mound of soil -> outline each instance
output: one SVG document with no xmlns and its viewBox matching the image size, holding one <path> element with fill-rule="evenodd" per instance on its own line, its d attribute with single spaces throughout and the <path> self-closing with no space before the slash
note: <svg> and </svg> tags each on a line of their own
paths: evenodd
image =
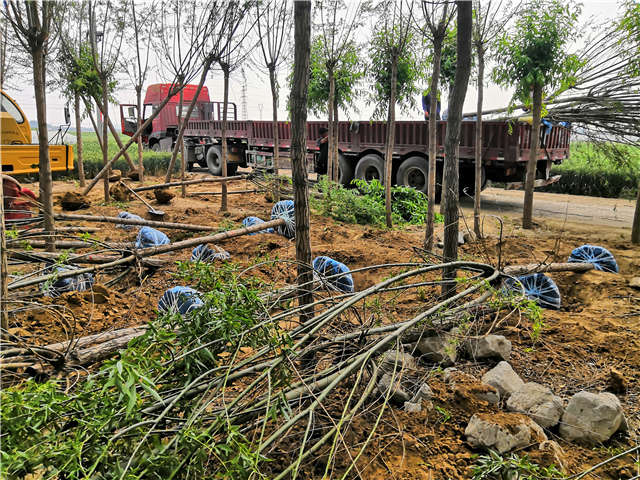
<svg viewBox="0 0 640 480">
<path fill-rule="evenodd" d="M 90 208 L 91 205 L 89 199 L 84 195 L 80 193 L 76 192 L 67 192 L 63 194 L 60 200 L 60 204 L 62 208 L 66 211 L 73 211 Z"/>
<path fill-rule="evenodd" d="M 160 204 L 170 204 L 171 201 L 175 196 L 176 195 L 167 189 L 156 189 L 155 191 L 154 189 L 154 194 L 156 201 Z"/>
<path fill-rule="evenodd" d="M 112 170 L 110 175 L 108 178 L 109 182 L 114 182 L 119 181 L 122 177 L 122 172 L 119 170 Z"/>
<path fill-rule="evenodd" d="M 134 181 L 139 181 L 140 177 L 140 173 L 139 170 L 135 169 L 136 170 L 131 170 L 126 173 L 126 177 Z"/>
<path fill-rule="evenodd" d="M 110 194 L 113 199 L 117 201 L 124 202 L 128 202 L 131 198 L 131 194 L 129 190 L 125 186 L 120 183 L 113 185 L 110 189 Z"/>
</svg>

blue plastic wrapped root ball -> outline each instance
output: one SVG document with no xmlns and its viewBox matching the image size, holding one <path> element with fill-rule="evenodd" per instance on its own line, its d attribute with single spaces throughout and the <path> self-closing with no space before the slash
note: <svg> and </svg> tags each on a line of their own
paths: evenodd
<svg viewBox="0 0 640 480">
<path fill-rule="evenodd" d="M 135 248 L 138 249 L 152 247 L 169 244 L 170 241 L 166 234 L 150 227 L 146 226 L 140 228 L 137 237 L 135 244 Z"/>
<path fill-rule="evenodd" d="M 344 264 L 326 256 L 319 256 L 314 259 L 312 264 L 316 278 L 320 280 L 319 276 L 325 277 L 326 284 L 335 289 L 347 293 L 354 293 L 354 285 L 352 276 L 348 267 Z M 336 275 L 340 275 L 333 278 L 328 278 Z"/>
<path fill-rule="evenodd" d="M 215 250 L 210 248 L 205 244 L 201 244 L 194 248 L 192 252 L 191 261 L 194 262 L 202 262 L 209 263 L 218 260 L 224 261 L 230 259 L 230 254 L 226 250 L 220 249 Z"/>
<path fill-rule="evenodd" d="M 95 281 L 93 274 L 87 272 L 72 276 L 58 279 L 51 283 L 43 283 L 42 288 L 43 294 L 50 297 L 57 297 L 66 292 L 79 291 L 90 291 Z M 64 273 L 75 270 L 75 268 L 69 267 L 57 267 L 52 272 Z"/>
<path fill-rule="evenodd" d="M 295 215 L 294 202 L 291 200 L 283 200 L 278 202 L 273 206 L 271 214 L 271 220 L 279 219 L 281 218 L 285 220 L 285 225 L 276 227 L 276 232 L 281 235 L 285 236 L 287 238 L 295 238 Z"/>
<path fill-rule="evenodd" d="M 122 211 L 124 212 L 120 212 L 117 216 L 118 218 L 134 220 L 143 220 L 142 218 L 137 215 L 126 212 Z M 116 224 L 116 228 L 121 228 L 125 230 L 131 230 L 138 227 L 136 225 L 120 224 Z"/>
<path fill-rule="evenodd" d="M 518 277 L 517 280 L 508 277 L 505 281 L 505 288 L 510 291 L 521 293 L 520 282 L 524 290 L 525 296 L 529 299 L 535 301 L 539 306 L 552 309 L 559 309 L 561 305 L 561 300 L 560 293 L 557 286 L 553 280 L 542 273 L 537 273 Z"/>
<path fill-rule="evenodd" d="M 258 217 L 250 216 L 243 219 L 242 223 L 244 227 L 249 227 L 261 224 L 266 222 Z M 270 227 L 263 230 L 256 232 L 249 233 L 248 235 L 254 235 L 264 233 L 269 233 L 271 234 L 276 232 Z"/>
<path fill-rule="evenodd" d="M 158 303 L 158 309 L 160 312 L 179 313 L 183 316 L 204 305 L 199 292 L 189 287 L 181 286 L 177 286 L 169 289 L 163 294 Z"/>
<path fill-rule="evenodd" d="M 619 268 L 615 259 L 611 252 L 603 247 L 586 244 L 575 249 L 571 253 L 567 262 L 574 263 L 592 263 L 595 269 L 597 270 L 614 273 L 619 273 Z"/>
</svg>

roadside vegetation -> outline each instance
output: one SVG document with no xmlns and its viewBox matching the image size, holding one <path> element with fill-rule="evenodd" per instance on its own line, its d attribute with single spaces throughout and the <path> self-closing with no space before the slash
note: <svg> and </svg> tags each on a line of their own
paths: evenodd
<svg viewBox="0 0 640 480">
<path fill-rule="evenodd" d="M 614 158 L 614 156 L 589 142 L 576 142 L 571 145 L 570 158 L 559 165 L 553 166 L 551 174 L 563 176 L 559 181 L 543 189 L 549 192 L 600 197 L 633 199 L 637 196 L 638 185 L 640 181 L 640 148 L 636 147 L 619 145 L 622 153 L 621 158 Z"/>
</svg>

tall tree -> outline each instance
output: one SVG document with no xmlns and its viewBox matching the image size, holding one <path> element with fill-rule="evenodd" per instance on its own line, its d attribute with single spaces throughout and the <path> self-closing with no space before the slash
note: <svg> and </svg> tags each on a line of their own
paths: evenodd
<svg viewBox="0 0 640 480">
<path fill-rule="evenodd" d="M 152 43 L 153 34 L 156 24 L 156 16 L 158 12 L 156 2 L 136 2 L 136 0 L 129 0 L 130 14 L 125 37 L 128 49 L 135 52 L 135 56 L 127 56 L 123 61 L 123 69 L 128 75 L 131 83 L 136 91 L 137 121 L 138 129 L 142 124 L 143 118 L 142 89 L 146 81 L 149 70 L 149 62 L 152 50 Z M 138 161 L 138 173 L 140 182 L 144 181 L 143 147 L 142 142 L 142 135 L 138 135 L 137 139 Z"/>
<path fill-rule="evenodd" d="M 496 46 L 496 41 L 520 7 L 511 5 L 506 0 L 474 0 L 473 5 L 475 21 L 473 26 L 472 41 L 477 59 L 477 106 L 475 140 L 475 171 L 474 194 L 474 231 L 477 238 L 481 237 L 480 219 L 481 209 L 481 192 L 483 180 L 482 152 L 483 136 L 483 118 L 482 111 L 483 107 L 485 59 L 487 53 Z"/>
<path fill-rule="evenodd" d="M 393 150 L 395 143 L 395 116 L 396 102 L 402 106 L 413 105 L 413 99 L 417 93 L 416 83 L 420 76 L 419 63 L 413 43 L 412 18 L 413 3 L 402 0 L 384 0 L 377 8 L 382 23 L 377 25 L 377 30 L 372 39 L 369 54 L 372 63 L 369 73 L 374 83 L 373 100 L 377 106 L 374 115 L 379 115 L 383 109 L 387 109 L 384 180 L 386 219 L 387 228 L 392 226 L 391 200 L 391 191 L 393 160 Z"/>
<path fill-rule="evenodd" d="M 494 70 L 494 78 L 500 85 L 517 87 L 514 97 L 532 106 L 533 119 L 530 140 L 530 155 L 527 165 L 523 213 L 523 229 L 533 229 L 533 197 L 540 138 L 540 127 L 544 93 L 553 94 L 558 90 L 563 91 L 575 83 L 577 71 L 581 64 L 577 55 L 567 53 L 567 44 L 577 36 L 576 22 L 581 9 L 579 5 L 558 0 L 532 0 L 518 17 L 512 30 L 503 34 L 499 41 L 496 57 L 497 66 Z"/>
<path fill-rule="evenodd" d="M 290 42 L 290 35 L 292 23 L 291 13 L 291 6 L 288 0 L 264 4 L 256 1 L 255 10 L 257 19 L 256 23 L 263 63 L 268 71 L 272 98 L 272 123 L 274 144 L 273 166 L 276 176 L 279 172 L 279 141 L 278 120 L 279 88 L 277 79 L 278 71 L 282 64 L 286 60 Z"/>
<path fill-rule="evenodd" d="M 326 51 L 323 45 L 323 36 L 316 36 L 312 43 L 311 49 L 309 90 L 308 103 L 309 108 L 315 115 L 329 115 L 329 108 L 333 109 L 332 117 L 334 125 L 337 125 L 339 110 L 354 109 L 354 101 L 364 93 L 358 87 L 361 81 L 366 75 L 366 68 L 361 56 L 360 47 L 354 42 L 346 46 L 330 77 L 326 69 L 327 60 L 325 56 Z M 332 173 L 333 178 L 337 175 L 337 180 L 346 185 L 352 180 L 353 172 L 344 165 L 340 167 L 338 159 L 338 169 L 333 168 L 331 161 L 327 167 L 327 174 Z M 331 137 L 336 147 L 333 153 L 338 154 L 338 137 L 337 130 Z M 330 78 L 334 78 L 333 97 L 331 93 L 331 83 Z"/>
<path fill-rule="evenodd" d="M 51 167 L 49 153 L 46 106 L 46 80 L 47 60 L 50 54 L 55 39 L 53 26 L 54 18 L 63 14 L 65 7 L 64 3 L 48 1 L 29 1 L 23 2 L 7 0 L 3 11 L 3 15 L 24 52 L 31 56 L 38 127 L 39 155 L 39 190 L 44 220 L 44 230 L 49 233 L 46 238 L 46 249 L 52 252 L 55 248 L 54 236 L 54 226 Z"/>
<path fill-rule="evenodd" d="M 296 254 L 299 290 L 298 295 L 300 305 L 307 305 L 313 302 L 313 296 L 308 286 L 312 280 L 310 230 L 309 188 L 306 167 L 306 144 L 307 98 L 308 92 L 311 33 L 311 0 L 295 0 L 294 5 L 294 65 L 293 84 L 290 95 L 292 141 L 291 145 L 292 167 L 292 176 L 294 191 L 296 234 Z M 301 318 L 310 318 L 310 313 L 306 312 Z"/>
<path fill-rule="evenodd" d="M 320 32 L 317 39 L 318 45 L 321 49 L 321 57 L 324 62 L 329 89 L 326 109 L 328 116 L 329 129 L 328 136 L 328 175 L 331 180 L 337 182 L 339 177 L 338 144 L 338 106 L 337 87 L 338 73 L 345 70 L 345 60 L 352 61 L 355 47 L 354 38 L 358 30 L 359 23 L 363 13 L 362 4 L 359 0 L 348 2 L 341 0 L 316 0 L 316 10 L 319 21 L 317 28 Z"/>
<path fill-rule="evenodd" d="M 457 261 L 459 206 L 459 193 L 458 189 L 459 173 L 459 151 L 462 111 L 467 90 L 471 67 L 472 6 L 471 2 L 461 0 L 457 2 L 457 60 L 455 78 L 449 101 L 446 138 L 445 143 L 445 162 L 443 175 L 446 180 L 447 189 L 443 193 L 445 222 L 443 255 L 446 261 Z M 447 295 L 455 291 L 455 284 L 453 280 L 456 274 L 455 269 L 446 269 L 444 273 L 444 279 L 452 282 L 443 284 L 443 293 Z"/>
<path fill-rule="evenodd" d="M 102 123 L 101 144 L 103 160 L 103 165 L 107 165 L 109 161 L 108 145 L 109 127 L 109 92 L 115 82 L 115 78 L 120 66 L 120 54 L 124 36 L 123 32 L 128 12 L 125 4 L 108 0 L 100 1 L 90 0 L 88 4 L 90 42 L 93 62 L 100 81 L 102 97 L 98 102 L 103 118 Z M 104 188 L 104 201 L 108 202 L 110 197 L 108 176 L 105 176 L 103 184 Z"/>
<path fill-rule="evenodd" d="M 244 60 L 250 55 L 251 51 L 245 44 L 250 33 L 255 25 L 256 20 L 251 18 L 250 13 L 252 6 L 251 2 L 242 0 L 229 2 L 233 8 L 226 9 L 225 20 L 221 27 L 220 36 L 223 41 L 217 57 L 218 64 L 223 73 L 224 82 L 223 101 L 223 113 L 221 133 L 222 173 L 223 178 L 228 175 L 228 147 L 226 139 L 228 120 L 229 90 L 229 79 L 231 72 L 239 68 Z M 220 209 L 223 213 L 228 210 L 227 182 L 222 181 L 221 205 Z"/>
<path fill-rule="evenodd" d="M 448 0 L 436 1 L 422 0 L 423 23 L 426 27 L 420 27 L 423 34 L 431 43 L 433 50 L 433 57 L 430 84 L 430 114 L 428 118 L 428 156 L 429 160 L 428 177 L 428 209 L 426 221 L 424 248 L 429 251 L 433 250 L 435 214 L 436 184 L 437 133 L 437 106 L 443 45 L 447 34 L 447 30 L 455 14 L 455 9 Z"/>
<path fill-rule="evenodd" d="M 207 3 L 191 2 L 185 3 L 178 0 L 166 0 L 160 4 L 159 11 L 167 12 L 161 16 L 157 42 L 155 49 L 163 53 L 164 60 L 163 69 L 167 71 L 174 77 L 176 85 L 180 88 L 178 111 L 178 132 L 172 150 L 172 154 L 166 173 L 165 182 L 169 182 L 179 153 L 181 157 L 181 172 L 183 177 L 186 163 L 183 148 L 183 135 L 189 118 L 194 108 L 214 58 L 213 54 L 207 45 L 211 38 L 219 38 L 213 34 L 215 25 L 219 24 L 220 20 L 219 12 L 231 7 L 230 3 L 206 2 Z M 200 72 L 200 82 L 187 110 L 186 115 L 183 115 L 183 87 Z"/>
<path fill-rule="evenodd" d="M 630 60 L 626 72 L 636 78 L 640 78 L 640 3 L 627 0 L 624 4 L 624 12 L 620 22 L 620 29 L 627 34 L 632 41 L 631 45 L 628 43 L 623 47 L 626 57 Z M 640 183 L 639 183 L 632 229 L 631 240 L 632 244 L 640 244 Z"/>
</svg>

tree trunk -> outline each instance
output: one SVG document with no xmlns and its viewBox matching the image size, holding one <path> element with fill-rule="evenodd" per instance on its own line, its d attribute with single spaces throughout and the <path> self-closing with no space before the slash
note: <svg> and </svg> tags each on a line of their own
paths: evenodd
<svg viewBox="0 0 640 480">
<path fill-rule="evenodd" d="M 306 169 L 306 131 L 310 49 L 310 26 L 311 2 L 299 0 L 294 3 L 295 30 L 294 35 L 295 46 L 294 57 L 294 72 L 293 85 L 291 91 L 291 125 L 292 137 L 291 148 L 292 176 L 294 191 L 296 231 L 296 253 L 298 280 L 298 285 L 304 285 L 298 293 L 299 305 L 307 305 L 313 302 L 313 296 L 309 289 L 309 284 L 312 280 L 310 235 L 310 221 L 308 177 Z M 301 321 L 307 320 L 313 317 L 313 312 L 307 309 L 301 315 Z"/>
<path fill-rule="evenodd" d="M 530 155 L 527 167 L 525 182 L 525 189 L 523 211 L 523 228 L 528 229 L 533 229 L 533 223 L 532 219 L 533 209 L 533 198 L 536 169 L 537 157 L 540 135 L 541 112 L 542 102 L 542 85 L 538 84 L 534 84 L 532 95 L 533 95 L 533 117 L 531 133 L 530 150 Z"/>
<path fill-rule="evenodd" d="M 447 191 L 443 192 L 445 217 L 443 254 L 445 262 L 457 261 L 458 235 L 458 217 L 459 203 L 458 181 L 459 167 L 458 162 L 462 111 L 468 85 L 471 67 L 472 3 L 462 0 L 456 2 L 458 10 L 457 17 L 458 22 L 457 35 L 457 63 L 454 84 L 449 101 L 449 111 L 445 147 L 445 163 L 443 179 L 447 186 Z M 445 269 L 443 273 L 443 279 L 452 281 L 452 283 L 443 283 L 443 295 L 450 296 L 455 292 L 455 284 L 453 280 L 456 275 L 456 269 Z"/>
<path fill-rule="evenodd" d="M 55 229 L 54 224 L 52 192 L 52 177 L 50 160 L 49 155 L 47 121 L 46 116 L 46 95 L 45 90 L 46 86 L 45 51 L 41 48 L 32 52 L 34 86 L 36 105 L 38 128 L 39 154 L 39 190 L 40 196 L 39 200 L 42 205 L 42 212 L 44 219 L 44 230 L 50 234 L 46 238 L 46 251 L 55 251 L 55 243 L 53 235 Z"/>
<path fill-rule="evenodd" d="M 143 153 L 142 134 L 137 136 L 138 164 L 138 170 L 140 184 L 144 182 L 144 174 Z M 136 85 L 137 116 L 137 129 L 139 130 L 142 124 L 143 111 L 142 100 L 142 85 Z"/>
<path fill-rule="evenodd" d="M 185 179 L 186 161 L 183 136 L 177 139 L 177 145 L 180 149 L 181 161 L 181 181 L 184 183 Z M 179 127 L 179 131 L 183 131 L 182 127 L 186 122 L 182 115 L 183 109 L 183 92 L 182 90 L 180 95 L 179 114 L 179 119 L 178 123 Z M 183 183 L 181 186 L 181 194 L 182 198 L 186 198 L 186 187 Z M 197 97 L 195 97 L 195 101 L 197 101 Z"/>
<path fill-rule="evenodd" d="M 478 87 L 477 110 L 476 126 L 475 149 L 475 177 L 474 200 L 474 231 L 477 239 L 481 238 L 480 218 L 481 210 L 482 167 L 482 158 L 483 154 L 482 150 L 483 140 L 483 124 L 482 113 L 483 103 L 484 57 L 484 50 L 482 45 L 478 45 Z"/>
<path fill-rule="evenodd" d="M 273 129 L 274 147 L 273 166 L 275 175 L 279 175 L 279 141 L 278 118 L 277 107 L 278 109 L 278 96 L 277 82 L 275 68 L 270 68 L 269 70 L 271 91 L 272 95 L 272 99 L 273 117 L 272 115 Z"/>
<path fill-rule="evenodd" d="M 222 173 L 222 178 L 227 177 L 227 163 L 228 147 L 226 139 L 227 127 L 227 119 L 229 88 L 229 66 L 223 68 L 224 78 L 224 92 L 223 115 L 221 133 Z M 225 213 L 228 209 L 227 183 L 223 180 L 221 187 L 222 194 L 221 195 L 221 204 L 220 211 Z"/>
<path fill-rule="evenodd" d="M 166 173 L 165 178 L 165 182 L 167 183 L 171 181 L 172 171 L 178 156 L 178 153 L 181 152 L 180 145 L 180 138 L 177 138 L 174 146 L 172 146 L 172 155 L 169 163 L 169 167 Z M 181 90 L 179 96 L 179 102 L 177 120 L 178 125 L 178 129 L 180 132 L 182 124 L 181 121 L 182 114 L 183 94 L 183 90 Z"/>
<path fill-rule="evenodd" d="M 339 181 L 339 129 L 338 108 L 337 97 L 334 96 L 334 102 L 333 106 L 334 112 L 334 130 L 335 148 L 333 152 L 333 160 L 332 158 L 333 168 L 334 180 L 337 184 Z"/>
<path fill-rule="evenodd" d="M 393 152 L 395 137 L 395 109 L 397 82 L 397 54 L 392 54 L 391 90 L 390 94 L 388 110 L 386 147 L 384 179 L 385 202 L 386 220 L 386 224 L 388 228 L 392 227 L 391 187 L 392 180 Z"/>
<path fill-rule="evenodd" d="M 80 187 L 84 188 L 86 184 L 83 161 L 83 154 L 81 116 L 80 95 L 76 92 L 74 95 L 74 103 L 76 130 L 76 153 L 75 158 L 78 169 L 79 181 Z"/>
<path fill-rule="evenodd" d="M 634 244 L 640 244 L 640 181 L 638 184 L 638 192 L 636 202 L 634 217 L 632 230 L 631 241 Z"/>
<path fill-rule="evenodd" d="M 3 181 L 0 177 L 0 327 L 1 329 L 0 336 L 4 337 L 7 332 L 9 327 L 8 316 L 8 272 L 5 225 Z M 0 168 L 2 165 L 2 160 L 0 157 Z M 4 48 L 2 45 L 0 48 Z"/>
<path fill-rule="evenodd" d="M 105 167 L 109 162 L 108 151 L 108 89 L 106 76 L 103 75 L 102 80 L 102 112 L 103 116 L 102 129 L 102 136 L 103 140 L 102 144 L 103 164 Z M 109 174 L 105 175 L 103 180 L 104 192 L 104 200 L 106 204 L 110 199 L 109 186 Z"/>
<path fill-rule="evenodd" d="M 327 172 L 327 176 L 330 181 L 333 181 L 334 177 L 333 170 L 333 150 L 335 146 L 335 141 L 334 118 L 333 116 L 334 112 L 333 105 L 335 97 L 335 79 L 333 71 L 333 68 L 328 68 L 327 72 L 329 79 L 329 97 L 327 105 L 328 117 L 328 139 Z"/>
<path fill-rule="evenodd" d="M 431 97 L 430 100 L 430 113 L 428 121 L 428 133 L 429 137 L 428 142 L 429 153 L 428 168 L 428 207 L 425 233 L 424 248 L 429 251 L 433 251 L 434 235 L 435 211 L 436 183 L 437 133 L 437 93 L 439 86 L 439 80 L 441 64 L 442 48 L 442 43 L 441 39 L 437 39 L 434 43 L 434 50 L 433 71 L 430 86 Z"/>
<path fill-rule="evenodd" d="M 183 139 L 185 130 L 189 119 L 194 109 L 206 79 L 206 77 L 210 69 L 212 61 L 207 59 L 204 64 L 202 73 L 194 97 L 190 103 L 184 116 L 184 121 L 179 127 L 176 143 L 172 150 L 172 156 L 170 160 L 170 167 L 165 177 L 165 183 L 168 183 L 170 179 L 170 173 L 172 170 L 176 160 L 179 146 Z M 181 91 L 181 97 L 182 99 L 182 89 Z"/>
</svg>

